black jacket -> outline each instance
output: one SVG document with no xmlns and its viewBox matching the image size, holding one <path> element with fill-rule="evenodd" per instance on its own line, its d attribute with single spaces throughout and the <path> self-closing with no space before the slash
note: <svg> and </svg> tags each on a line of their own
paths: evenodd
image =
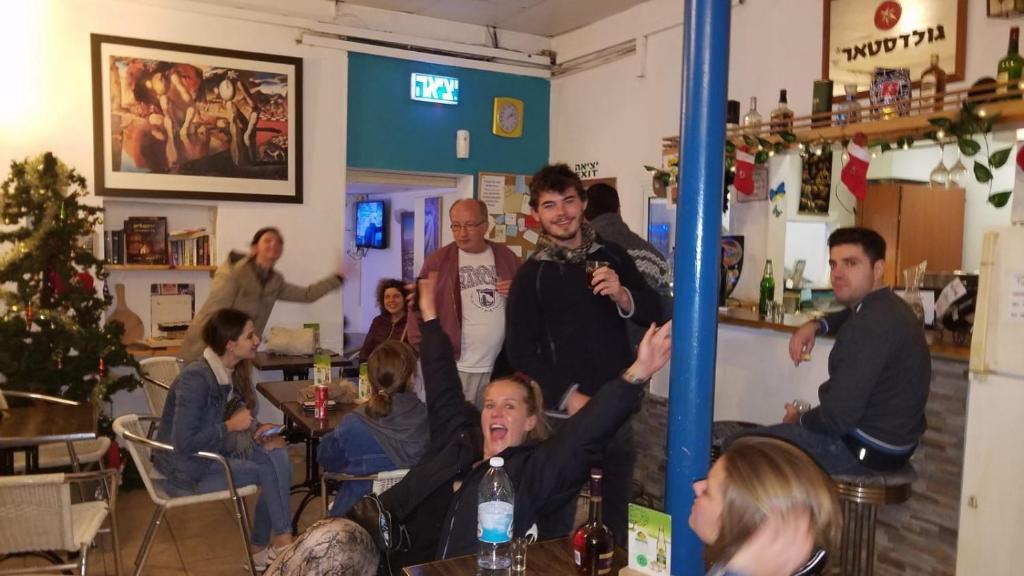
<svg viewBox="0 0 1024 576">
<path fill-rule="evenodd" d="M 450 342 L 441 330 L 438 322 L 435 320 L 422 324 L 424 339 L 420 350 L 426 389 L 431 441 L 426 454 L 402 481 L 381 495 L 382 504 L 407 528 L 412 544 L 411 550 L 394 555 L 395 562 L 401 566 L 474 553 L 477 545 L 477 497 L 479 484 L 488 467 L 486 463 L 473 467 L 483 459 L 483 437 L 479 411 L 464 398 Z M 521 536 L 536 522 L 542 539 L 566 535 L 546 532 L 545 517 L 561 511 L 565 504 L 576 496 L 592 465 L 599 461 L 603 448 L 640 402 L 644 388 L 616 378 L 601 388 L 600 393 L 562 427 L 558 435 L 543 442 L 511 447 L 501 453 L 515 492 L 514 535 Z M 456 479 L 462 482 L 458 491 L 451 490 Z"/>
<path fill-rule="evenodd" d="M 803 414 L 800 423 L 804 427 L 822 434 L 844 435 L 856 428 L 876 439 L 899 447 L 917 442 L 926 429 L 925 410 L 930 388 L 931 358 L 920 322 L 906 303 L 888 288 L 881 288 L 868 294 L 854 310 L 847 309 L 824 317 L 828 335 L 837 335 L 828 361 L 829 379 L 819 387 L 819 406 Z"/>
<path fill-rule="evenodd" d="M 512 367 L 527 374 L 542 385 L 547 409 L 557 410 L 563 398 L 574 383 L 582 393 L 592 397 L 604 383 L 618 376 L 632 361 L 634 356 L 627 331 L 627 320 L 621 316 L 615 303 L 608 296 L 594 294 L 587 286 L 584 265 L 562 263 L 544 259 L 537 254 L 520 267 L 512 283 L 506 310 L 506 351 Z M 632 296 L 634 308 L 629 320 L 645 329 L 661 317 L 660 297 L 648 285 L 624 249 L 614 243 L 596 244 L 587 259 L 608 261 Z"/>
</svg>

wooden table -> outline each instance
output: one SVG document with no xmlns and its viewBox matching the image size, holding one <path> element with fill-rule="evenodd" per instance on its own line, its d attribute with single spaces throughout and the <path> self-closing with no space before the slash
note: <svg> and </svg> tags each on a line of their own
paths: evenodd
<svg viewBox="0 0 1024 576">
<path fill-rule="evenodd" d="M 6 411 L 0 421 L 0 475 L 9 475 L 14 473 L 14 453 L 19 450 L 24 451 L 26 456 L 26 473 L 34 473 L 38 471 L 38 446 L 41 444 L 95 439 L 97 435 L 97 410 L 90 404 L 67 405 L 42 402 L 38 402 L 31 405 L 13 407 Z"/>
<path fill-rule="evenodd" d="M 577 572 L 573 559 L 573 552 L 568 538 L 561 538 L 530 544 L 526 555 L 527 567 L 525 574 L 539 576 L 576 576 Z M 406 576 L 460 576 L 473 575 L 477 573 L 476 555 L 469 555 L 405 567 L 402 572 Z M 617 547 L 613 560 L 612 574 L 617 574 L 627 563 L 626 551 Z"/>
<path fill-rule="evenodd" d="M 313 355 L 281 355 L 258 351 L 252 364 L 259 370 L 282 370 L 284 380 L 307 380 L 309 376 L 309 371 L 313 366 Z M 348 362 L 340 355 L 335 354 L 330 357 L 332 367 L 341 366 L 348 366 Z"/>
<path fill-rule="evenodd" d="M 358 404 L 338 404 L 336 408 L 328 412 L 328 418 L 324 420 L 315 419 L 313 411 L 305 410 L 299 400 L 301 391 L 313 383 L 309 380 L 288 380 L 273 382 L 264 382 L 257 384 L 256 388 L 262 394 L 276 407 L 282 411 L 288 431 L 285 436 L 291 441 L 303 441 L 306 447 L 305 464 L 305 481 L 292 486 L 291 494 L 304 492 L 305 496 L 293 516 L 293 532 L 297 532 L 297 522 L 307 504 L 319 495 L 320 485 L 319 465 L 315 459 L 320 438 L 336 428 L 347 414 L 356 408 Z"/>
</svg>

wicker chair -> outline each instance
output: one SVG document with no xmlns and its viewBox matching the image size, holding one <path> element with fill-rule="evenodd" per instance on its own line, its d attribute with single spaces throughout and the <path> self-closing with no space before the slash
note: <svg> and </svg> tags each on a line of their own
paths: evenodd
<svg viewBox="0 0 1024 576">
<path fill-rule="evenodd" d="M 42 553 L 60 563 L 47 566 L 0 568 L 0 574 L 61 573 L 72 570 L 83 576 L 87 570 L 87 554 L 105 520 L 109 519 L 112 537 L 116 575 L 121 575 L 120 549 L 116 521 L 116 502 L 118 475 L 116 470 L 109 469 L 91 472 L 67 474 L 59 473 L 0 477 L 0 556 L 28 552 Z M 104 482 L 109 499 L 71 504 L 70 483 Z M 58 556 L 57 551 L 64 553 L 64 557 Z"/>
<path fill-rule="evenodd" d="M 375 494 L 380 494 L 401 481 L 410 469 L 398 469 L 390 471 L 384 471 L 374 474 L 360 476 L 343 473 L 326 472 L 321 475 L 321 491 L 322 517 L 326 518 L 328 514 L 328 497 L 330 490 L 329 481 L 336 491 L 341 482 L 348 481 L 354 481 L 369 480 L 373 481 L 371 491 Z"/>
<path fill-rule="evenodd" d="M 178 358 L 170 356 L 157 356 L 143 359 L 139 362 L 145 395 L 150 408 L 151 414 L 157 417 L 161 416 L 170 386 L 181 370 L 181 362 Z"/>
<path fill-rule="evenodd" d="M 257 485 L 234 486 L 233 476 L 225 458 L 218 454 L 198 451 L 197 456 L 218 462 L 223 468 L 228 481 L 227 490 L 177 497 L 171 497 L 164 489 L 164 477 L 152 464 L 151 456 L 154 449 L 173 452 L 175 447 L 146 438 L 143 421 L 155 421 L 156 417 L 128 414 L 117 418 L 113 424 L 114 432 L 124 441 L 146 487 L 148 494 L 157 507 L 136 557 L 134 576 L 141 574 L 156 533 L 168 509 L 231 499 L 234 506 L 235 518 L 239 528 L 250 574 L 256 576 L 256 571 L 250 550 L 249 520 L 243 497 L 258 493 Z"/>
<path fill-rule="evenodd" d="M 102 460 L 108 452 L 111 444 L 110 438 L 103 436 L 90 440 L 84 440 L 43 444 L 38 447 L 38 456 L 37 467 L 41 470 L 61 468 L 69 468 L 75 472 L 81 471 L 81 464 L 93 464 L 100 466 Z M 3 394 L 8 398 L 18 398 L 40 402 L 70 405 L 79 405 L 76 401 L 37 393 L 12 390 L 4 390 Z M 26 473 L 26 467 L 25 454 L 19 452 L 14 455 L 14 469 L 16 473 Z"/>
</svg>

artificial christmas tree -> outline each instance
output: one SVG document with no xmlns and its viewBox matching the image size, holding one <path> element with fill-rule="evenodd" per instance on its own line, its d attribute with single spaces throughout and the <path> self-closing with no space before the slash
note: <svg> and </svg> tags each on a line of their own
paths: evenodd
<svg viewBox="0 0 1024 576">
<path fill-rule="evenodd" d="M 35 158 L 12 163 L 10 173 L 0 188 L 0 387 L 32 391 L 79 400 L 101 401 L 117 390 L 134 388 L 138 383 L 134 375 L 110 376 L 107 366 L 138 366 L 121 342 L 123 327 L 117 323 L 103 324 L 103 313 L 112 300 L 97 293 L 93 278 L 105 279 L 103 263 L 80 241 L 91 236 L 102 217 L 102 208 L 80 203 L 81 198 L 88 193 L 85 179 L 48 152 Z"/>
</svg>

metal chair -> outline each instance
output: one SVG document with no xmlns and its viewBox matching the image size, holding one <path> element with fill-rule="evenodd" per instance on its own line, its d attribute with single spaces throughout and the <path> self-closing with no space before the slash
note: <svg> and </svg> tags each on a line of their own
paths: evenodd
<svg viewBox="0 0 1024 576">
<path fill-rule="evenodd" d="M 91 472 L 67 474 L 62 473 L 23 475 L 0 477 L 0 556 L 28 552 L 42 553 L 47 557 L 58 562 L 52 565 L 27 568 L 0 569 L 0 574 L 57 573 L 74 570 L 82 576 L 86 575 L 88 552 L 105 520 L 110 520 L 116 575 L 121 575 L 120 548 L 116 520 L 116 503 L 118 472 L 112 469 Z M 70 483 L 104 482 L 109 499 L 71 504 Z M 65 553 L 64 559 L 56 551 Z"/>
<path fill-rule="evenodd" d="M 371 492 L 375 494 L 380 494 L 401 481 L 410 469 L 398 469 L 390 471 L 384 471 L 368 475 L 352 475 L 344 473 L 328 472 L 321 473 L 321 488 L 320 492 L 322 507 L 322 517 L 326 518 L 328 514 L 329 481 L 333 484 L 335 489 L 344 481 L 354 481 L 369 480 L 373 481 Z"/>
<path fill-rule="evenodd" d="M 150 408 L 151 414 L 157 417 L 161 416 L 171 384 L 181 371 L 182 363 L 180 359 L 170 356 L 157 356 L 143 359 L 139 362 L 145 395 Z"/>
<path fill-rule="evenodd" d="M 114 432 L 124 441 L 146 487 L 148 494 L 157 507 L 135 560 L 135 576 L 141 573 L 157 531 L 168 509 L 231 499 L 234 508 L 236 521 L 239 527 L 250 574 L 256 576 L 256 571 L 250 549 L 249 519 L 243 497 L 258 493 L 257 485 L 236 487 L 226 459 L 217 453 L 197 452 L 197 456 L 218 462 L 223 468 L 227 479 L 228 489 L 220 491 L 176 497 L 168 495 L 164 488 L 165 477 L 153 466 L 151 457 L 154 450 L 173 452 L 175 447 L 146 438 L 142 421 L 152 421 L 157 417 L 128 414 L 118 417 L 113 424 Z"/>
<path fill-rule="evenodd" d="M 37 468 L 42 470 L 67 467 L 76 472 L 81 472 L 81 464 L 94 464 L 100 467 L 103 459 L 108 452 L 111 444 L 110 438 L 101 435 L 95 439 L 42 444 L 38 448 Z M 13 390 L 4 390 L 3 395 L 9 398 L 18 398 L 41 402 L 70 405 L 79 405 L 79 402 L 63 398 L 38 393 Z M 14 469 L 16 473 L 25 473 L 27 468 L 25 455 L 19 452 L 14 455 Z"/>
</svg>

